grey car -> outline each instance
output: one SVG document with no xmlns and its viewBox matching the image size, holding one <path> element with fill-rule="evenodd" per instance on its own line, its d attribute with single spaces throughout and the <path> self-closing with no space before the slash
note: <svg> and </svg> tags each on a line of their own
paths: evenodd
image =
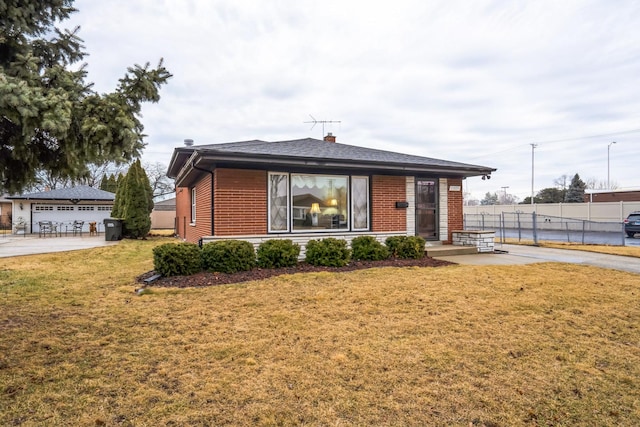
<svg viewBox="0 0 640 427">
<path fill-rule="evenodd" d="M 634 237 L 635 233 L 640 233 L 640 212 L 631 212 L 624 222 L 625 231 L 628 237 Z"/>
</svg>

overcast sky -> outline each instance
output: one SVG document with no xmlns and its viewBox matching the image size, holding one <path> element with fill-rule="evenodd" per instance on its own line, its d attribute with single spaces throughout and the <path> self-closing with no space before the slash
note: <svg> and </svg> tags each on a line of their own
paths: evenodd
<svg viewBox="0 0 640 427">
<path fill-rule="evenodd" d="M 609 150 L 610 180 L 620 188 L 639 188 L 640 180 L 640 2 L 628 0 L 560 1 L 516 1 L 396 0 L 389 2 L 334 0 L 313 1 L 201 0 L 80 0 L 74 4 L 80 11 L 62 26 L 80 25 L 86 49 L 89 77 L 98 92 L 111 92 L 129 65 L 157 62 L 161 57 L 174 77 L 162 88 L 160 104 L 145 104 L 143 111 L 147 146 L 142 161 L 169 163 L 174 148 L 190 137 L 197 145 L 255 139 L 273 141 L 323 136 L 323 126 L 303 123 L 312 119 L 341 121 L 324 125 L 324 132 L 331 132 L 343 143 L 498 168 L 491 180 L 467 179 L 464 188 L 479 200 L 488 192 L 507 192 L 523 199 L 531 194 L 532 146 L 535 142 L 534 191 L 553 186 L 557 177 L 579 173 L 583 180 L 592 179 L 606 183 Z"/>
</svg>

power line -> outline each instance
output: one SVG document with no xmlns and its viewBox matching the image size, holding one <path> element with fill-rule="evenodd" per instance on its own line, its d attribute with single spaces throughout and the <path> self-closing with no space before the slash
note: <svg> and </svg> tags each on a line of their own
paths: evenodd
<svg viewBox="0 0 640 427">
<path fill-rule="evenodd" d="M 562 142 L 579 140 L 583 139 L 587 139 L 603 137 L 615 136 L 620 135 L 640 132 L 640 129 L 636 129 L 632 130 L 624 131 L 610 133 L 606 134 L 595 135 L 571 138 L 555 140 L 541 141 L 537 141 L 537 143 L 549 143 Z"/>
<path fill-rule="evenodd" d="M 586 136 L 569 138 L 553 140 L 546 140 L 544 141 L 536 140 L 535 144 L 541 144 L 563 142 L 573 141 L 585 139 L 597 138 L 601 138 L 622 135 L 635 133 L 639 133 L 640 129 L 634 129 L 632 130 L 622 131 L 603 134 Z M 474 161 L 472 160 L 493 156 L 522 148 L 524 144 L 519 143 L 506 149 L 473 157 L 469 160 Z"/>
</svg>

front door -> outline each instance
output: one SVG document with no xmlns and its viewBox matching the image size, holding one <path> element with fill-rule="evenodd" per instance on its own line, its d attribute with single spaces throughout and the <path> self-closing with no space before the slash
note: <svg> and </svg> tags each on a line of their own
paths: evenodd
<svg viewBox="0 0 640 427">
<path fill-rule="evenodd" d="M 438 240 L 438 198 L 437 189 L 438 179 L 430 179 L 416 178 L 416 233 L 427 240 Z"/>
</svg>

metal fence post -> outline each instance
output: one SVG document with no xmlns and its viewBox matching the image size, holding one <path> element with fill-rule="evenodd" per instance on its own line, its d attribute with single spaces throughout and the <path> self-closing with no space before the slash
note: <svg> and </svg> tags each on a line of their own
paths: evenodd
<svg viewBox="0 0 640 427">
<path fill-rule="evenodd" d="M 499 217 L 500 225 L 501 239 L 501 243 L 505 244 L 505 236 L 506 232 L 505 229 L 505 225 L 504 212 L 501 212 L 500 219 Z"/>
<path fill-rule="evenodd" d="M 520 243 L 521 239 L 521 229 L 520 216 L 520 212 L 518 212 L 516 213 L 517 217 L 518 233 L 518 240 Z"/>
<path fill-rule="evenodd" d="M 581 240 L 583 246 L 585 243 L 585 229 L 586 221 L 583 220 L 582 223 L 582 238 Z"/>
<path fill-rule="evenodd" d="M 537 227 L 537 214 L 534 210 L 534 212 L 532 212 L 532 219 L 533 231 L 533 235 L 534 245 L 538 246 Z"/>
<path fill-rule="evenodd" d="M 622 246 L 626 246 L 626 242 L 625 238 L 626 234 L 625 227 L 624 223 L 621 224 L 622 230 L 622 234 L 621 232 L 622 240 Z"/>
</svg>

